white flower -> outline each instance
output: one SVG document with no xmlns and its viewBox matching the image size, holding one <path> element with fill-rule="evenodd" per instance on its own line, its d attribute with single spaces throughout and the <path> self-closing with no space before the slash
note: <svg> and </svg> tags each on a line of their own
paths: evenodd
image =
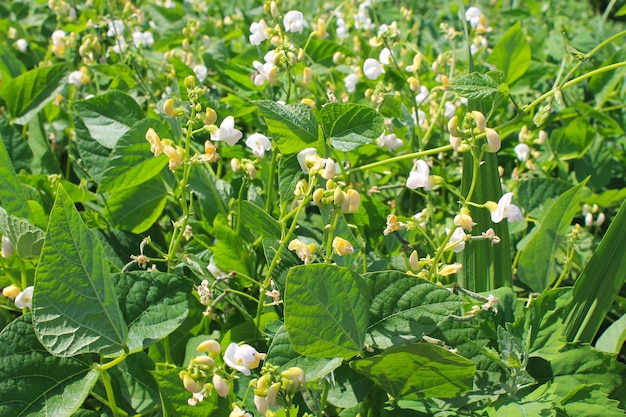
<svg viewBox="0 0 626 417">
<path fill-rule="evenodd" d="M 456 107 L 453 102 L 446 101 L 445 104 L 444 111 L 444 115 L 446 119 L 450 119 L 455 115 L 456 111 Z"/>
<path fill-rule="evenodd" d="M 64 41 L 66 34 L 63 30 L 57 30 L 52 33 L 51 37 L 51 41 L 53 45 L 57 46 L 61 45 Z"/>
<path fill-rule="evenodd" d="M 473 27 L 477 27 L 480 23 L 481 11 L 479 8 L 475 7 L 471 7 L 466 10 L 466 20 L 469 21 L 471 26 Z"/>
<path fill-rule="evenodd" d="M 252 151 L 254 155 L 260 158 L 263 158 L 266 151 L 271 149 L 271 144 L 269 140 L 265 135 L 258 133 L 254 133 L 248 137 L 245 143 Z"/>
<path fill-rule="evenodd" d="M 393 55 L 392 51 L 387 48 L 385 48 L 380 52 L 379 56 L 379 60 L 381 64 L 386 65 L 391 65 L 393 62 L 392 57 L 393 59 Z"/>
<path fill-rule="evenodd" d="M 74 71 L 70 73 L 68 77 L 68 81 L 69 83 L 74 85 L 74 86 L 78 87 L 82 86 L 83 82 L 83 73 L 80 71 Z"/>
<path fill-rule="evenodd" d="M 390 150 L 394 150 L 404 144 L 403 140 L 398 138 L 396 134 L 393 133 L 389 134 L 382 133 L 381 136 L 376 139 L 376 143 L 380 146 L 382 146 Z"/>
<path fill-rule="evenodd" d="M 112 46 L 112 51 L 117 54 L 122 54 L 127 48 L 127 43 L 125 39 L 126 38 L 120 37 L 118 38 L 117 38 L 113 47 Z"/>
<path fill-rule="evenodd" d="M 379 76 L 385 72 L 380 62 L 373 58 L 369 58 L 365 60 L 363 67 L 363 72 L 368 79 L 372 80 L 376 80 Z"/>
<path fill-rule="evenodd" d="M 261 44 L 264 40 L 269 39 L 269 37 L 266 31 L 268 27 L 265 21 L 262 19 L 258 22 L 253 22 L 250 27 L 250 31 L 249 40 L 252 45 L 257 45 Z"/>
<path fill-rule="evenodd" d="M 30 286 L 21 291 L 17 296 L 14 301 L 16 307 L 21 309 L 25 308 L 32 309 L 32 299 L 34 287 Z"/>
<path fill-rule="evenodd" d="M 285 31 L 290 32 L 297 32 L 302 33 L 303 29 L 303 14 L 299 11 L 291 10 L 285 14 L 283 21 L 284 27 L 285 27 Z"/>
<path fill-rule="evenodd" d="M 418 94 L 416 95 L 415 100 L 418 106 L 428 103 L 429 99 L 429 89 L 424 86 L 420 86 L 420 89 Z"/>
<path fill-rule="evenodd" d="M 250 370 L 258 367 L 261 360 L 264 356 L 256 351 L 252 346 L 246 344 L 238 345 L 235 343 L 231 343 L 226 349 L 223 357 L 224 361 L 229 367 L 238 371 L 247 376 L 251 374 Z"/>
<path fill-rule="evenodd" d="M 142 47 L 151 47 L 154 43 L 153 33 L 146 31 L 144 32 L 136 31 L 133 34 L 133 43 L 137 48 Z"/>
<path fill-rule="evenodd" d="M 343 82 L 344 80 L 344 85 L 349 94 L 354 92 L 356 88 L 356 84 L 358 83 L 359 79 L 358 75 L 357 75 L 353 73 L 345 77 L 344 76 Z"/>
<path fill-rule="evenodd" d="M 316 148 L 305 148 L 297 154 L 297 159 L 299 163 L 304 174 L 308 174 L 309 172 L 309 167 L 308 167 L 306 162 L 307 156 L 312 155 L 316 155 Z"/>
<path fill-rule="evenodd" d="M 1 243 L 2 241 L 2 247 L 1 251 L 2 257 L 6 259 L 11 257 L 13 252 L 12 244 L 10 240 L 7 236 L 2 236 Z"/>
<path fill-rule="evenodd" d="M 448 244 L 446 245 L 446 249 L 450 249 L 457 253 L 461 252 L 465 247 L 466 234 L 462 227 L 457 227 L 450 238 Z"/>
<path fill-rule="evenodd" d="M 198 65 L 194 66 L 193 70 L 196 76 L 201 83 L 205 80 L 208 73 L 208 70 L 206 66 L 201 64 L 202 65 Z"/>
<path fill-rule="evenodd" d="M 253 61 L 253 65 L 257 72 L 257 73 L 254 77 L 254 84 L 258 86 L 262 86 L 266 81 L 273 83 L 276 78 L 276 73 L 278 69 L 274 64 L 270 62 L 263 64 L 258 61 Z"/>
<path fill-rule="evenodd" d="M 28 42 L 24 39 L 18 39 L 15 44 L 16 48 L 21 52 L 25 52 L 27 50 L 28 46 Z"/>
<path fill-rule="evenodd" d="M 222 122 L 217 130 L 211 134 L 211 141 L 226 141 L 230 146 L 234 146 L 242 137 L 242 132 L 234 128 L 234 118 L 231 116 L 227 116 Z"/>
<path fill-rule="evenodd" d="M 124 22 L 120 20 L 115 20 L 111 22 L 109 22 L 108 27 L 107 36 L 109 37 L 113 37 L 120 36 L 124 33 L 125 27 Z"/>
<path fill-rule="evenodd" d="M 515 145 L 514 151 L 519 161 L 525 161 L 527 160 L 530 153 L 530 148 L 527 144 L 521 143 L 516 146 Z"/>
<path fill-rule="evenodd" d="M 435 184 L 432 176 L 429 176 L 429 167 L 425 160 L 417 160 L 417 171 L 411 171 L 408 178 L 406 182 L 406 186 L 412 189 L 423 188 L 426 190 L 430 190 Z"/>
<path fill-rule="evenodd" d="M 327 158 L 323 160 L 324 165 L 324 169 L 321 173 L 321 176 L 325 179 L 329 180 L 334 178 L 336 174 L 336 164 L 334 160 L 330 158 Z"/>
<path fill-rule="evenodd" d="M 510 192 L 504 194 L 500 199 L 495 209 L 491 211 L 491 218 L 494 223 L 500 223 L 504 218 L 508 218 L 508 222 L 515 222 L 523 220 L 523 216 L 521 210 L 515 205 L 510 203 L 514 194 Z"/>
</svg>

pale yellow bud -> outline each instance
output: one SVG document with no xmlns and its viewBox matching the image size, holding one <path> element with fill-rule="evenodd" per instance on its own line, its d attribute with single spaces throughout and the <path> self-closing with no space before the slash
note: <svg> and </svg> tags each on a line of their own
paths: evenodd
<svg viewBox="0 0 626 417">
<path fill-rule="evenodd" d="M 344 199 L 342 203 L 341 210 L 344 213 L 353 213 L 357 211 L 360 205 L 360 196 L 357 191 L 353 189 L 349 189 L 344 195 Z"/>
<path fill-rule="evenodd" d="M 217 114 L 215 110 L 209 107 L 207 107 L 205 111 L 205 116 L 202 122 L 206 125 L 212 125 L 216 122 L 217 118 Z"/>
<path fill-rule="evenodd" d="M 486 127 L 486 121 L 485 116 L 480 112 L 475 110 L 471 112 L 471 114 L 475 122 L 477 128 L 479 132 L 481 132 L 485 131 Z"/>
<path fill-rule="evenodd" d="M 201 391 L 202 390 L 202 386 L 197 383 L 191 376 L 190 374 L 184 371 L 183 371 L 181 376 L 182 382 L 183 380 L 183 385 L 186 390 L 191 393 L 197 393 Z"/>
<path fill-rule="evenodd" d="M 236 173 L 239 173 L 241 169 L 241 163 L 238 158 L 234 158 L 232 159 L 231 159 L 230 163 L 232 171 Z"/>
<path fill-rule="evenodd" d="M 276 405 L 276 398 L 279 391 L 281 387 L 281 383 L 280 382 L 276 382 L 269 387 L 267 391 L 266 399 L 269 406 L 273 406 Z"/>
<path fill-rule="evenodd" d="M 324 190 L 321 188 L 317 188 L 313 193 L 312 198 L 315 205 L 319 206 L 321 205 L 324 194 Z"/>
<path fill-rule="evenodd" d="M 453 223 L 454 225 L 462 228 L 467 231 L 471 231 L 473 226 L 476 225 L 469 213 L 468 208 L 462 208 L 460 213 L 454 217 Z"/>
<path fill-rule="evenodd" d="M 333 201 L 335 205 L 341 205 L 343 202 L 345 194 L 338 186 L 337 188 L 335 188 L 333 195 Z"/>
<path fill-rule="evenodd" d="M 494 153 L 500 150 L 501 146 L 501 140 L 497 132 L 494 130 L 490 128 L 486 128 L 485 130 L 485 134 L 487 139 L 488 144 L 487 151 L 490 152 Z"/>
<path fill-rule="evenodd" d="M 209 356 L 214 357 L 219 354 L 221 350 L 221 346 L 220 345 L 217 341 L 213 340 L 206 340 L 202 342 L 197 346 L 196 350 L 201 352 L 205 352 L 209 354 Z"/>
<path fill-rule="evenodd" d="M 303 71 L 303 75 L 302 76 L 303 78 L 302 83 L 305 88 L 308 88 L 312 79 L 312 72 L 311 68 L 307 67 L 305 67 Z"/>
<path fill-rule="evenodd" d="M 419 266 L 419 261 L 418 252 L 415 250 L 410 254 L 409 259 L 409 263 L 412 270 L 418 270 Z"/>
<path fill-rule="evenodd" d="M 270 8 L 270 12 L 273 18 L 274 16 L 275 18 L 280 16 L 280 12 L 277 4 L 276 1 L 271 1 Z"/>
<path fill-rule="evenodd" d="M 163 110 L 166 115 L 171 118 L 175 117 L 174 108 L 174 101 L 171 97 L 170 99 L 166 100 L 163 105 Z"/>
<path fill-rule="evenodd" d="M 219 396 L 223 398 L 228 396 L 229 392 L 229 386 L 227 382 L 219 375 L 218 374 L 214 374 L 212 379 L 212 383 L 216 392 L 217 392 Z"/>
<path fill-rule="evenodd" d="M 350 242 L 340 237 L 336 236 L 333 240 L 332 245 L 334 251 L 337 255 L 342 256 L 348 255 L 354 253 L 354 247 L 350 243 Z"/>
<path fill-rule="evenodd" d="M 314 101 L 312 99 L 308 98 L 304 98 L 301 100 L 301 104 L 305 104 L 312 108 L 312 109 L 316 109 L 316 105 Z"/>
<path fill-rule="evenodd" d="M 21 291 L 20 288 L 13 284 L 3 288 L 2 294 L 3 296 L 11 299 L 14 300 Z"/>
<path fill-rule="evenodd" d="M 449 119 L 448 124 L 448 130 L 451 135 L 456 137 L 460 137 L 462 135 L 461 134 L 458 129 L 459 118 L 458 115 L 454 115 L 453 117 Z"/>
<path fill-rule="evenodd" d="M 184 82 L 185 87 L 188 89 L 192 89 L 196 87 L 196 80 L 195 76 L 191 75 L 185 77 Z"/>
<path fill-rule="evenodd" d="M 201 355 L 196 357 L 191 361 L 195 364 L 204 365 L 212 368 L 213 366 L 214 368 L 215 364 L 214 360 L 210 357 L 206 355 Z"/>
<path fill-rule="evenodd" d="M 419 91 L 420 89 L 420 83 L 418 79 L 416 77 L 412 76 L 407 79 L 407 83 L 408 83 L 411 90 L 415 92 Z"/>
<path fill-rule="evenodd" d="M 326 30 L 326 24 L 324 20 L 320 18 L 317 22 L 317 26 L 316 35 L 321 38 L 324 38 L 328 36 L 328 34 Z"/>
<path fill-rule="evenodd" d="M 450 136 L 449 138 L 450 144 L 455 151 L 459 151 L 461 150 L 462 140 L 462 139 L 463 138 L 451 135 Z"/>
</svg>

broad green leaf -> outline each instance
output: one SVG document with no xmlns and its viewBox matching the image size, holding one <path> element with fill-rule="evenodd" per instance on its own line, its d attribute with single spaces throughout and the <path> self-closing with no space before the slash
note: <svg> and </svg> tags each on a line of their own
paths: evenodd
<svg viewBox="0 0 626 417">
<path fill-rule="evenodd" d="M 621 318 L 612 323 L 602 334 L 595 343 L 595 348 L 603 352 L 614 354 L 618 354 L 626 339 L 626 313 Z"/>
<path fill-rule="evenodd" d="M 64 189 L 59 185 L 55 203 L 52 209 L 42 252 L 35 277 L 35 288 L 33 298 L 33 324 L 39 340 L 54 356 L 71 357 L 82 353 L 117 354 L 124 350 L 127 333 L 127 328 L 117 302 L 115 290 L 104 251 L 100 243 L 86 227 Z"/>
<path fill-rule="evenodd" d="M 556 278 L 556 272 L 555 267 L 557 250 L 568 229 L 574 216 L 576 215 L 581 194 L 586 181 L 583 181 L 560 196 L 550 208 L 542 220 L 537 231 L 523 250 L 518 263 L 518 277 L 520 281 L 527 285 L 535 292 L 540 292 L 547 288 Z"/>
<path fill-rule="evenodd" d="M 353 356 L 362 351 L 366 336 L 369 295 L 364 281 L 349 269 L 328 264 L 314 264 L 294 267 L 288 273 L 284 299 L 285 315 L 285 324 L 291 344 L 295 351 L 306 356 L 326 358 L 340 357 L 344 358 Z"/>
<path fill-rule="evenodd" d="M 21 74 L 25 73 L 27 70 L 24 64 L 17 58 L 15 56 L 8 47 L 8 46 L 4 44 L 0 46 L 0 76 L 4 82 L 8 82 Z"/>
<path fill-rule="evenodd" d="M 342 364 L 342 358 L 315 358 L 304 356 L 296 352 L 291 346 L 287 332 L 283 324 L 279 329 L 275 335 L 267 352 L 266 362 L 276 366 L 279 366 L 281 370 L 285 370 L 291 367 L 298 367 L 303 370 L 307 381 L 311 381 L 319 379 L 330 373 Z"/>
<path fill-rule="evenodd" d="M 144 118 L 143 112 L 135 100 L 129 95 L 120 91 L 114 90 L 104 94 L 72 103 L 72 108 L 76 113 L 77 117 L 81 119 L 92 138 L 105 148 L 113 149 L 118 141 L 131 127 Z"/>
<path fill-rule="evenodd" d="M 217 238 L 217 242 L 213 250 L 214 260 L 217 266 L 223 271 L 227 273 L 234 271 L 239 271 L 249 276 L 251 275 L 250 264 L 250 253 L 236 233 L 227 226 L 223 224 L 220 218 L 216 218 L 213 225 L 214 233 Z"/>
<path fill-rule="evenodd" d="M 559 403 L 563 410 L 568 416 L 583 417 L 595 417 L 599 416 L 606 417 L 624 417 L 624 410 L 619 407 L 620 403 L 614 399 L 609 399 L 607 394 L 598 389 L 600 384 L 581 384 L 561 399 Z"/>
<path fill-rule="evenodd" d="M 384 117 L 374 109 L 363 105 L 335 103 L 331 103 L 324 106 L 320 111 L 321 117 L 321 124 L 326 138 L 335 149 L 346 152 L 353 150 L 361 146 L 371 143 L 383 133 L 384 129 Z"/>
<path fill-rule="evenodd" d="M 130 351 L 141 350 L 165 337 L 179 327 L 187 316 L 188 310 L 188 298 L 191 291 L 191 282 L 187 279 L 177 275 L 157 272 L 135 271 L 113 275 L 118 300 L 125 321 L 128 326 L 128 340 L 127 344 Z"/>
<path fill-rule="evenodd" d="M 166 126 L 154 119 L 144 119 L 136 124 L 128 131 L 121 136 L 106 163 L 98 189 L 99 193 L 119 191 L 139 185 L 158 175 L 167 164 L 168 158 L 163 154 L 158 157 L 154 157 L 150 150 L 150 145 L 145 136 L 148 128 L 154 128 L 157 133 L 166 131 Z"/>
<path fill-rule="evenodd" d="M 44 174 L 48 175 L 61 173 L 59 161 L 55 153 L 52 148 L 51 143 L 45 128 L 45 119 L 41 113 L 37 117 L 33 117 L 27 124 L 28 132 L 28 143 L 33 155 L 30 166 L 30 171 L 35 174 Z"/>
<path fill-rule="evenodd" d="M 86 398 L 99 376 L 89 355 L 82 355 L 66 358 L 52 356 L 38 341 L 33 328 L 32 317 L 29 313 L 15 320 L 0 332 L 0 405 L 0 415 L 5 416 L 60 417 L 71 416 L 80 406 Z"/>
<path fill-rule="evenodd" d="M 453 398 L 471 390 L 475 367 L 473 362 L 446 349 L 432 344 L 419 343 L 386 349 L 383 353 L 364 359 L 351 361 L 350 365 L 353 369 L 371 379 L 388 393 L 396 400 L 438 397 L 439 398 Z"/>
<path fill-rule="evenodd" d="M 587 117 L 581 116 L 570 122 L 567 126 L 556 129 L 550 134 L 549 141 L 550 147 L 553 153 L 561 160 L 568 160 L 580 158 L 587 152 L 593 143 L 596 136 L 595 130 L 589 122 Z"/>
<path fill-rule="evenodd" d="M 259 233 L 264 237 L 268 237 L 276 239 L 279 239 L 281 235 L 281 228 L 277 221 L 264 210 L 253 203 L 249 201 L 243 201 L 241 206 L 242 210 L 241 217 L 245 225 L 249 228 Z"/>
<path fill-rule="evenodd" d="M 328 389 L 327 401 L 337 407 L 345 408 L 354 407 L 366 399 L 374 384 L 371 380 L 363 375 L 352 370 L 346 363 L 333 372 L 333 378 L 334 382 Z"/>
<path fill-rule="evenodd" d="M 517 198 L 521 206 L 528 212 L 538 209 L 543 206 L 546 208 L 547 203 L 551 203 L 561 195 L 573 186 L 570 182 L 554 178 L 530 178 L 520 183 L 517 193 Z"/>
<path fill-rule="evenodd" d="M 54 99 L 61 91 L 65 85 L 70 67 L 70 62 L 60 64 L 35 68 L 23 74 L 18 76 L 7 83 L 0 90 L 0 97 L 5 101 L 14 123 L 24 125 L 48 103 Z"/>
<path fill-rule="evenodd" d="M 199 165 L 193 165 L 191 171 L 188 185 L 190 191 L 198 196 L 199 204 L 198 212 L 202 213 L 202 218 L 206 220 L 208 224 L 212 224 L 217 215 L 227 216 L 229 213 L 228 205 L 233 194 L 232 187 L 230 183 L 210 174 L 205 168 Z"/>
<path fill-rule="evenodd" d="M 26 220 L 10 215 L 0 206 L 0 230 L 3 236 L 7 236 L 11 241 L 14 253 L 23 259 L 38 258 L 40 254 L 44 240 L 45 232 L 31 224 Z"/>
<path fill-rule="evenodd" d="M 327 39 L 311 39 L 307 48 L 307 55 L 311 58 L 312 62 L 316 63 L 317 65 L 321 65 L 332 68 L 336 67 L 336 65 L 333 61 L 333 58 L 338 51 L 345 56 L 353 56 L 354 54 L 350 49 L 346 48 L 338 43 Z"/>
<path fill-rule="evenodd" d="M 280 152 L 287 154 L 295 153 L 307 147 L 314 147 L 318 139 L 318 126 L 310 106 L 303 104 L 296 104 L 282 105 L 272 101 L 257 101 L 256 103 L 267 125 L 269 131 Z"/>
<path fill-rule="evenodd" d="M 516 80 L 525 74 L 530 65 L 531 59 L 531 48 L 526 36 L 522 31 L 521 22 L 518 22 L 509 29 L 496 44 L 493 49 L 487 60 L 491 64 L 495 65 L 498 69 L 504 72 L 507 84 L 511 84 Z"/>
<path fill-rule="evenodd" d="M 420 340 L 422 336 L 431 332 L 444 320 L 451 314 L 458 313 L 459 308 L 466 303 L 462 298 L 452 293 L 445 288 L 420 278 L 397 271 L 385 271 L 365 274 L 364 276 L 369 292 L 372 296 L 368 317 L 369 322 L 367 343 L 377 348 L 387 348 L 398 345 L 413 343 Z"/>
<path fill-rule="evenodd" d="M 10 214 L 19 217 L 28 218 L 30 214 L 30 210 L 27 202 L 27 198 L 22 188 L 11 161 L 4 145 L 3 141 L 0 141 L 0 177 L 2 177 L 2 181 L 0 181 L 0 203 L 5 210 Z"/>
<path fill-rule="evenodd" d="M 103 146 L 91 137 L 88 129 L 81 119 L 77 117 L 74 120 L 76 136 L 76 145 L 80 158 L 76 163 L 79 167 L 74 169 L 87 172 L 97 184 L 99 183 L 106 164 L 111 152 L 111 149 Z"/>
<path fill-rule="evenodd" d="M 114 227 L 136 233 L 141 233 L 147 230 L 162 216 L 165 205 L 167 201 L 167 192 L 161 178 L 153 178 L 139 185 L 112 193 L 106 203 L 105 214 L 111 221 Z"/>
<path fill-rule="evenodd" d="M 566 320 L 564 333 L 568 341 L 578 341 L 586 343 L 591 343 L 624 283 L 626 275 L 626 250 L 623 243 L 626 235 L 626 200 L 620 208 L 590 260 L 574 285 L 573 300 L 568 309 L 568 316 Z"/>
<path fill-rule="evenodd" d="M 500 90 L 502 85 L 504 77 L 502 71 L 492 71 L 485 74 L 474 72 L 457 78 L 450 83 L 451 87 L 462 96 L 468 99 L 475 100 L 496 100 L 497 96 L 502 94 Z"/>
<path fill-rule="evenodd" d="M 195 406 L 188 405 L 188 399 L 191 398 L 191 394 L 185 390 L 179 375 L 183 368 L 172 368 L 170 369 L 153 371 L 153 375 L 158 385 L 163 405 L 170 416 L 201 417 L 228 417 L 231 409 L 231 401 L 227 398 L 222 398 L 214 393 Z"/>
</svg>

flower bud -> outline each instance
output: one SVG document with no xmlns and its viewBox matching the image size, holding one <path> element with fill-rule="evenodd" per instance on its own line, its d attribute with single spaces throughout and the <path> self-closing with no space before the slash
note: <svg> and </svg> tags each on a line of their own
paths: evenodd
<svg viewBox="0 0 626 417">
<path fill-rule="evenodd" d="M 249 177 L 254 180 L 256 178 L 257 172 L 256 168 L 253 164 L 249 163 L 245 163 L 245 168 Z"/>
<path fill-rule="evenodd" d="M 196 80 L 195 76 L 191 75 L 185 77 L 184 82 L 185 87 L 188 89 L 192 89 L 196 87 Z"/>
<path fill-rule="evenodd" d="M 217 392 L 219 396 L 223 398 L 229 395 L 229 386 L 227 382 L 219 375 L 218 374 L 214 374 L 212 379 L 212 383 L 216 392 Z"/>
<path fill-rule="evenodd" d="M 487 151 L 489 152 L 494 153 L 500 150 L 501 146 L 501 140 L 497 132 L 494 130 L 490 128 L 486 128 L 485 130 L 485 134 L 487 139 L 488 144 Z"/>
<path fill-rule="evenodd" d="M 312 198 L 314 203 L 318 206 L 320 206 L 321 205 L 323 196 L 325 191 L 321 188 L 317 188 L 313 193 Z"/>
<path fill-rule="evenodd" d="M 412 270 L 418 270 L 419 266 L 419 261 L 418 252 L 415 250 L 410 254 L 409 259 L 409 263 Z"/>
<path fill-rule="evenodd" d="M 344 198 L 342 202 L 341 211 L 344 213 L 355 213 L 358 209 L 360 205 L 360 195 L 355 189 L 350 189 L 344 194 Z"/>
<path fill-rule="evenodd" d="M 238 158 L 234 158 L 232 159 L 231 159 L 230 163 L 232 171 L 236 173 L 239 173 L 241 169 L 241 163 Z"/>
<path fill-rule="evenodd" d="M 449 137 L 450 144 L 455 151 L 461 151 L 462 139 L 463 138 L 451 135 L 450 135 L 450 139 Z"/>
<path fill-rule="evenodd" d="M 206 355 L 201 355 L 196 357 L 192 360 L 193 365 L 194 364 L 204 365 L 210 367 L 212 367 L 211 368 L 215 366 L 215 364 L 214 360 L 210 357 Z"/>
<path fill-rule="evenodd" d="M 266 416 L 268 409 L 269 411 L 269 405 L 267 401 L 266 397 L 261 396 L 257 395 L 254 395 L 254 403 L 258 411 L 262 416 Z"/>
<path fill-rule="evenodd" d="M 215 110 L 209 107 L 207 107 L 205 111 L 205 116 L 202 122 L 206 125 L 211 125 L 215 123 L 217 119 L 217 114 Z"/>
<path fill-rule="evenodd" d="M 281 387 L 281 383 L 280 382 L 276 382 L 269 387 L 267 391 L 266 400 L 269 406 L 273 406 L 276 405 L 276 398 L 279 391 Z"/>
<path fill-rule="evenodd" d="M 166 115 L 171 118 L 175 117 L 174 108 L 174 99 L 170 98 L 164 102 L 163 106 L 163 110 Z"/>
<path fill-rule="evenodd" d="M 197 393 L 201 391 L 202 391 L 202 386 L 197 383 L 191 376 L 188 372 L 184 371 L 179 375 L 183 381 L 183 385 L 186 390 L 191 393 Z"/>
<path fill-rule="evenodd" d="M 486 121 L 485 116 L 480 112 L 475 110 L 471 112 L 471 113 L 477 128 L 479 132 L 481 132 L 485 131 L 486 125 Z"/>
<path fill-rule="evenodd" d="M 461 135 L 458 129 L 459 118 L 458 115 L 454 115 L 453 117 L 449 119 L 448 124 L 448 130 L 451 136 L 459 137 L 459 140 Z"/>
<path fill-rule="evenodd" d="M 473 226 L 476 225 L 469 213 L 469 210 L 464 206 L 460 211 L 460 213 L 454 217 L 453 223 L 454 225 L 462 228 L 467 231 L 471 231 Z"/>
<path fill-rule="evenodd" d="M 13 248 L 10 239 L 6 236 L 2 236 L 2 246 L 1 253 L 2 257 L 6 259 L 11 257 Z"/>
<path fill-rule="evenodd" d="M 308 88 L 312 79 L 312 72 L 311 68 L 307 67 L 305 67 L 303 71 L 303 76 L 302 74 L 303 79 L 302 83 L 305 88 Z"/>
<path fill-rule="evenodd" d="M 333 201 L 335 205 L 342 205 L 345 195 L 345 193 L 338 187 L 336 187 L 333 194 Z"/>
<path fill-rule="evenodd" d="M 260 377 L 257 381 L 256 388 L 257 392 L 261 393 L 261 394 L 265 395 L 268 389 L 268 386 L 271 381 L 271 375 L 267 374 L 265 374 Z"/>
<path fill-rule="evenodd" d="M 290 394 L 294 394 L 296 392 L 306 384 L 306 379 L 304 373 L 302 369 L 298 367 L 291 367 L 280 374 L 283 379 L 283 383 L 282 387 Z"/>
</svg>

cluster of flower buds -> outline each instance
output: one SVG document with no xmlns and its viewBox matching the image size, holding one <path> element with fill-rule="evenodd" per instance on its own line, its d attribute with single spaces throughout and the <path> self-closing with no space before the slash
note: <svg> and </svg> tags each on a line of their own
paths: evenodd
<svg viewBox="0 0 626 417">
<path fill-rule="evenodd" d="M 185 389 L 193 395 L 188 401 L 189 405 L 194 406 L 203 401 L 206 396 L 210 396 L 214 390 L 220 397 L 226 397 L 230 391 L 230 387 L 227 374 L 217 366 L 214 359 L 219 355 L 221 348 L 218 342 L 214 340 L 206 340 L 198 345 L 196 349 L 206 354 L 197 356 L 191 360 L 186 370 L 181 371 L 179 375 Z"/>
<path fill-rule="evenodd" d="M 313 202 L 318 206 L 329 205 L 333 206 L 343 213 L 354 213 L 359 209 L 360 203 L 360 194 L 354 188 L 348 188 L 345 192 L 339 184 L 332 180 L 327 180 L 325 188 L 317 188 L 313 193 Z"/>
<path fill-rule="evenodd" d="M 270 364 L 266 364 L 262 369 L 262 376 L 258 379 L 253 380 L 249 383 L 254 389 L 254 402 L 259 413 L 263 416 L 273 415 L 270 408 L 274 406 L 287 407 L 291 405 L 294 395 L 305 386 L 306 380 L 305 375 L 302 369 L 297 367 L 292 367 L 279 373 L 279 368 Z"/>
<path fill-rule="evenodd" d="M 473 139 L 484 135 L 487 142 L 483 145 L 483 149 L 487 152 L 495 153 L 501 149 L 501 140 L 499 134 L 493 129 L 486 126 L 486 119 L 483 113 L 475 110 L 468 113 L 464 120 L 464 128 L 459 127 L 459 118 L 457 114 L 448 120 L 448 130 L 450 134 L 450 143 L 454 150 L 461 152 L 469 150 L 471 146 L 467 139 Z"/>
</svg>

